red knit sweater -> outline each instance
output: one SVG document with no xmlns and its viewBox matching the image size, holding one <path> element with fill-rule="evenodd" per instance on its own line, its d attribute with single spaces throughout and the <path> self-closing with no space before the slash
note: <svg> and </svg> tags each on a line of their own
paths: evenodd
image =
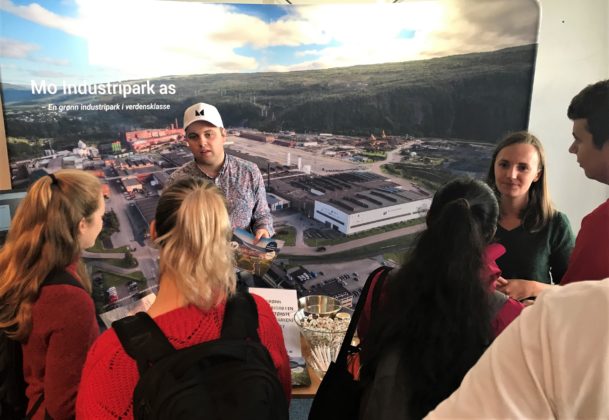
<svg viewBox="0 0 609 420">
<path fill-rule="evenodd" d="M 125 353 L 113 329 L 109 329 L 100 336 L 89 352 L 83 373 L 77 401 L 77 419 L 133 419 L 132 395 L 139 378 L 136 362 Z M 192 305 L 174 310 L 153 318 L 174 347 L 179 349 L 219 338 L 225 307 L 224 303 L 207 311 L 203 311 Z M 268 350 L 277 370 L 280 381 L 289 399 L 291 392 L 291 376 L 288 358 L 281 329 L 268 303 L 259 296 L 253 295 L 256 301 L 259 317 L 259 327 L 258 332 L 261 340 Z"/>
<path fill-rule="evenodd" d="M 27 386 L 26 393 L 29 400 L 28 412 L 44 391 L 44 400 L 33 419 L 44 419 L 45 409 L 53 419 L 66 419 L 73 418 L 75 414 L 75 405 L 81 372 L 89 349 L 99 334 L 99 330 L 96 322 L 94 305 L 91 297 L 82 289 L 68 285 L 50 285 L 42 288 L 39 297 L 32 308 L 32 329 L 27 341 L 23 346 L 23 370 Z M 77 277 L 73 266 L 68 266 L 68 272 Z"/>
</svg>

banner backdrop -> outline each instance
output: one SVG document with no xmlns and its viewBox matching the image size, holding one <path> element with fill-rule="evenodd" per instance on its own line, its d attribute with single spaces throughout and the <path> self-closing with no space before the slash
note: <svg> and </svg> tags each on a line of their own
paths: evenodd
<svg viewBox="0 0 609 420">
<path fill-rule="evenodd" d="M 265 5 L 139 0 L 102 2 L 90 0 L 37 2 L 6 0 L 0 3 L 1 86 L 13 188 L 26 186 L 42 174 L 68 167 L 94 171 L 103 183 L 108 207 L 105 228 L 97 245 L 85 254 L 95 285 L 98 310 L 105 311 L 139 296 L 155 286 L 158 273 L 157 251 L 150 247 L 147 231 L 161 190 L 172 170 L 193 159 L 183 139 L 182 113 L 193 102 L 208 102 L 218 107 L 229 133 L 227 152 L 257 163 L 264 176 L 277 235 L 286 244 L 264 278 L 266 284 L 297 289 L 300 294 L 317 293 L 334 295 L 346 303 L 357 297 L 367 274 L 380 264 L 396 264 L 421 228 L 433 192 L 445 181 L 459 175 L 484 176 L 494 143 L 509 131 L 526 129 L 531 95 L 539 14 L 535 0 L 462 0 L 408 1 L 395 4 Z"/>
</svg>

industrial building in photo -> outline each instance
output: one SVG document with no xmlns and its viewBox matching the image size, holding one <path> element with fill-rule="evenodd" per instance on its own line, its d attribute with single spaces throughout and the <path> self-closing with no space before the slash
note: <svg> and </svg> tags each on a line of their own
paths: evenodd
<svg viewBox="0 0 609 420">
<path fill-rule="evenodd" d="M 302 175 L 283 178 L 273 178 L 271 185 L 272 193 L 290 201 L 290 207 L 299 210 L 308 217 L 323 223 L 328 227 L 348 235 L 421 217 L 425 215 L 431 204 L 431 195 L 422 190 L 407 190 L 379 175 L 364 171 L 354 171 L 324 176 Z"/>
<path fill-rule="evenodd" d="M 417 192 L 394 190 L 390 191 L 374 189 L 345 195 L 339 199 L 334 198 L 315 200 L 314 218 L 332 228 L 348 235 L 375 228 L 424 216 L 431 205 L 431 198 L 423 196 Z"/>
</svg>

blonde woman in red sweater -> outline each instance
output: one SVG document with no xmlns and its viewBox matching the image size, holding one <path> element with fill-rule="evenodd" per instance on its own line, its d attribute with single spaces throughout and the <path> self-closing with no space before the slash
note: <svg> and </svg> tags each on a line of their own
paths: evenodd
<svg viewBox="0 0 609 420">
<path fill-rule="evenodd" d="M 12 338 L 22 343 L 24 377 L 27 385 L 26 392 L 29 401 L 28 412 L 35 418 L 69 419 L 74 417 L 76 397 L 82 368 L 89 348 L 99 333 L 95 317 L 94 305 L 90 295 L 91 286 L 83 265 L 79 260 L 81 251 L 92 246 L 102 227 L 102 218 L 105 208 L 99 180 L 92 175 L 79 170 L 62 170 L 41 178 L 32 185 L 16 212 L 5 244 L 0 253 L 0 328 Z"/>
<path fill-rule="evenodd" d="M 160 267 L 159 290 L 154 304 L 149 308 L 148 312 L 175 349 L 180 349 L 220 338 L 226 299 L 235 292 L 236 282 L 232 251 L 230 247 L 231 227 L 222 193 L 212 184 L 200 179 L 188 178 L 177 181 L 165 190 L 158 203 L 155 218 L 151 225 L 151 236 L 160 249 Z M 85 419 L 133 419 L 133 392 L 139 379 L 138 369 L 135 361 L 127 355 L 118 338 L 114 329 L 110 329 L 101 335 L 90 350 L 83 373 L 77 404 L 77 417 Z M 291 381 L 289 363 L 281 329 L 268 303 L 254 294 L 258 315 L 258 334 L 262 343 L 268 350 L 287 398 L 291 392 Z"/>
</svg>

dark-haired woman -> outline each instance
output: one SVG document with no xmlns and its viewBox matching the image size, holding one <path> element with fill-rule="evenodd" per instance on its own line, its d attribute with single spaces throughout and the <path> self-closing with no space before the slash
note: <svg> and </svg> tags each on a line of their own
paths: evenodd
<svg viewBox="0 0 609 420">
<path fill-rule="evenodd" d="M 567 217 L 553 208 L 546 183 L 545 156 L 541 142 L 533 134 L 523 131 L 510 134 L 496 146 L 489 169 L 487 182 L 494 190 L 500 204 L 500 215 L 495 237 L 508 251 L 496 261 L 505 279 L 498 285 L 498 289 L 519 300 L 537 296 L 548 284 L 558 284 L 566 271 L 569 259 L 574 243 L 574 236 Z"/>
<path fill-rule="evenodd" d="M 385 280 L 382 298 L 382 310 L 376 311 L 368 333 L 363 340 L 361 358 L 361 382 L 366 390 L 360 413 L 361 418 L 387 418 L 381 412 L 390 403 L 382 404 L 372 390 L 378 370 L 390 371 L 391 380 L 400 394 L 399 410 L 404 418 L 421 418 L 456 389 L 467 371 L 477 360 L 494 337 L 492 321 L 494 317 L 492 285 L 484 279 L 490 279 L 488 246 L 492 241 L 498 217 L 498 203 L 491 189 L 480 180 L 460 179 L 448 183 L 435 194 L 427 216 L 427 228 L 421 235 L 414 249 L 403 266 Z M 522 310 L 517 302 L 508 300 L 518 308 L 514 317 Z"/>
</svg>

